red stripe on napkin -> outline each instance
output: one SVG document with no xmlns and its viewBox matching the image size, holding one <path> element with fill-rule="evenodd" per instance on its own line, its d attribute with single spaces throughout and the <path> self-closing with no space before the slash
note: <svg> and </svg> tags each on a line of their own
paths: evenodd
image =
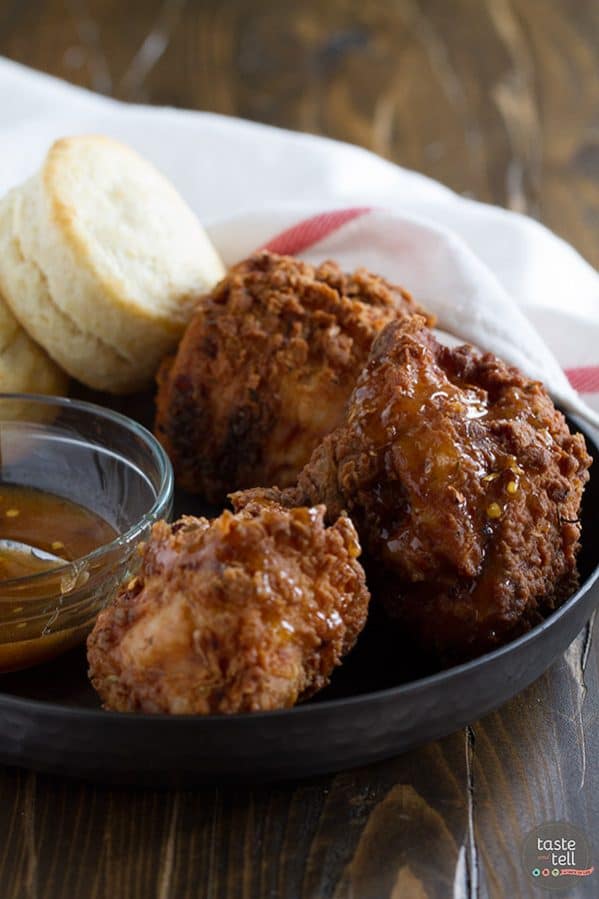
<svg viewBox="0 0 599 899">
<path fill-rule="evenodd" d="M 260 248 L 284 255 L 294 255 L 313 245 L 347 223 L 371 211 L 371 207 L 354 207 L 319 214 L 300 222 L 277 235 Z"/>
<path fill-rule="evenodd" d="M 284 255 L 293 255 L 299 253 L 325 238 L 347 223 L 372 211 L 372 207 L 353 207 L 321 213 L 302 221 L 273 237 L 260 248 Z M 599 393 L 599 366 L 569 368 L 565 372 L 572 386 L 581 393 Z"/>
<path fill-rule="evenodd" d="M 567 369 L 565 372 L 572 386 L 578 391 L 582 393 L 595 393 L 599 392 L 599 366 L 587 366 Z"/>
</svg>

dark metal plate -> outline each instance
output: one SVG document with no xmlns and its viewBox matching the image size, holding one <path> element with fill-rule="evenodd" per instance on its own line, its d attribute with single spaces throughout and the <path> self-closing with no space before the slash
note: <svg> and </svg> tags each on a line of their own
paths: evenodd
<svg viewBox="0 0 599 899">
<path fill-rule="evenodd" d="M 599 471 L 593 472 L 583 502 L 583 543 L 580 557 L 581 587 L 563 606 L 532 631 L 500 649 L 461 666 L 431 674 L 410 653 L 387 620 L 374 611 L 353 653 L 335 674 L 331 686 L 305 705 L 277 712 L 221 717 L 178 717 L 119 714 L 102 711 L 86 677 L 84 650 L 78 649 L 45 666 L 19 673 L 0 676 L 0 762 L 97 781 L 133 784 L 195 784 L 220 780 L 241 781 L 303 777 L 369 763 L 449 733 L 497 707 L 535 680 L 564 651 L 589 618 L 599 598 Z M 584 435 L 599 468 L 598 435 L 574 422 Z"/>
</svg>

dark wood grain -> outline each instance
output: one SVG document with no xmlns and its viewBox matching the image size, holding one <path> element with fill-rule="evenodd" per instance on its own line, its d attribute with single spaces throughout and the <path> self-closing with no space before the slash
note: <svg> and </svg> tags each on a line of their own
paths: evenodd
<svg viewBox="0 0 599 899">
<path fill-rule="evenodd" d="M 5 0 L 0 6 L 0 53 L 121 99 L 208 109 L 354 141 L 400 163 L 430 174 L 462 192 L 537 216 L 572 243 L 595 265 L 599 260 L 599 5 L 593 0 L 339 0 L 302 2 L 222 0 L 80 0 Z M 459 733 L 380 765 L 303 783 L 235 790 L 218 787 L 192 792 L 126 791 L 92 787 L 12 770 L 0 771 L 0 893 L 4 899 L 199 897 L 324 897 L 366 899 L 529 896 L 519 857 L 524 834 L 543 821 L 564 818 L 593 834 L 599 827 L 599 635 L 596 625 L 586 629 L 548 674 L 507 706 Z M 596 896 L 596 886 L 584 884 L 577 895 Z"/>
</svg>

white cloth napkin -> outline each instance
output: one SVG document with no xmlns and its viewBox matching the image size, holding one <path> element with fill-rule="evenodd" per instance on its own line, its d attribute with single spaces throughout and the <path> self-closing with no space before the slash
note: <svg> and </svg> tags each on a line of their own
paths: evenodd
<svg viewBox="0 0 599 899">
<path fill-rule="evenodd" d="M 438 317 L 441 329 L 499 355 L 547 384 L 557 402 L 599 426 L 599 276 L 571 247 L 539 224 L 523 216 L 461 197 L 437 182 L 401 168 L 353 146 L 212 114 L 122 104 L 84 91 L 0 58 L 0 193 L 26 178 L 38 167 L 51 141 L 66 134 L 104 133 L 126 142 L 155 163 L 173 182 L 201 218 L 227 263 L 234 262 L 261 246 L 294 253 L 312 262 L 334 257 L 347 269 L 363 265 L 405 286 Z"/>
</svg>

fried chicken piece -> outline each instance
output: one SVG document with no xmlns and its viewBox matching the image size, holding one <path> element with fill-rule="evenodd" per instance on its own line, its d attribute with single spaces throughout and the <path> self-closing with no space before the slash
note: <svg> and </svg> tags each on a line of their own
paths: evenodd
<svg viewBox="0 0 599 899">
<path fill-rule="evenodd" d="M 422 645 L 445 660 L 465 659 L 491 648 L 530 628 L 571 593 L 576 584 L 576 555 L 580 537 L 579 508 L 591 461 L 581 434 L 571 434 L 563 415 L 556 410 L 544 387 L 490 354 L 481 355 L 469 345 L 451 349 L 440 344 L 417 316 L 413 320 L 390 324 L 378 338 L 349 403 L 346 422 L 320 444 L 299 479 L 298 488 L 281 494 L 275 490 L 236 495 L 233 500 L 238 509 L 261 493 L 289 504 L 322 502 L 333 518 L 345 509 L 355 524 L 364 547 L 370 587 L 388 609 Z"/>
<path fill-rule="evenodd" d="M 123 711 L 204 714 L 246 712 L 289 707 L 327 685 L 331 673 L 352 646 L 365 623 L 369 599 L 363 571 L 357 559 L 361 550 L 350 519 L 341 516 L 330 528 L 323 525 L 324 507 L 288 509 L 257 501 L 235 516 L 227 511 L 213 521 L 186 516 L 170 527 L 164 520 L 154 525 L 150 540 L 142 547 L 141 571 L 100 614 L 87 643 L 91 682 L 107 708 Z"/>
<path fill-rule="evenodd" d="M 363 270 L 345 276 L 332 261 L 315 268 L 296 259 L 260 252 L 239 264 L 201 301 L 174 358 L 166 359 L 159 372 L 155 432 L 172 459 L 178 485 L 215 503 L 221 503 L 229 491 L 258 484 L 286 486 L 293 483 L 319 441 L 341 422 L 344 408 L 376 334 L 390 321 L 420 309 L 406 292 Z"/>
</svg>

